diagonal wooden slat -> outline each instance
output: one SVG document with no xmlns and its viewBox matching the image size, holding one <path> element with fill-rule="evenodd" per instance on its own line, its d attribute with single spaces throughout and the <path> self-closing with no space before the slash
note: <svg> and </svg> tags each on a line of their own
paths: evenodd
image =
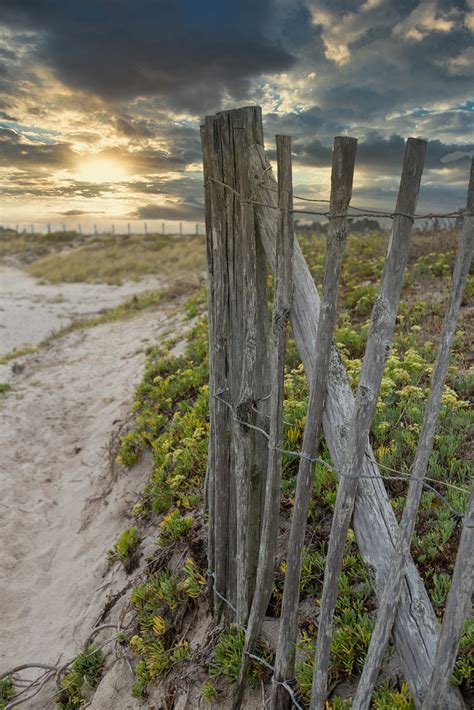
<svg viewBox="0 0 474 710">
<path fill-rule="evenodd" d="M 472 598 L 474 591 L 474 484 L 473 484 L 459 544 L 451 586 L 448 596 L 441 630 L 428 691 L 421 710 L 445 710 L 450 707 L 450 683 L 465 622 L 471 610 Z"/>
</svg>

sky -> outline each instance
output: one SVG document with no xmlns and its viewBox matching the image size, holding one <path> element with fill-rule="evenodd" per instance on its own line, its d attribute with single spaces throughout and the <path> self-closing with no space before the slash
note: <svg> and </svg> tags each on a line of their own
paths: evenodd
<svg viewBox="0 0 474 710">
<path fill-rule="evenodd" d="M 451 211 L 465 206 L 470 157 L 474 152 L 473 120 L 474 0 L 128 0 L 0 0 L 0 225 L 62 225 L 106 229 L 114 222 L 117 231 L 140 230 L 146 220 L 150 231 L 165 222 L 167 231 L 176 231 L 180 221 L 187 232 L 203 221 L 203 195 L 199 127 L 205 115 L 251 103 L 263 106 L 265 142 L 272 159 L 275 133 L 287 133 L 293 136 L 294 189 L 297 194 L 323 199 L 328 197 L 333 136 L 350 135 L 359 139 L 352 204 L 386 210 L 395 206 L 405 140 L 411 135 L 429 140 L 419 205 L 420 210 Z"/>
</svg>

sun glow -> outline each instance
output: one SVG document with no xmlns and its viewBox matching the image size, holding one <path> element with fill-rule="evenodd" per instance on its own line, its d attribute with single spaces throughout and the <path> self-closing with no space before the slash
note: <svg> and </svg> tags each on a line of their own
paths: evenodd
<svg viewBox="0 0 474 710">
<path fill-rule="evenodd" d="M 125 178 L 126 174 L 124 168 L 116 161 L 108 159 L 98 158 L 87 158 L 80 163 L 76 172 L 77 179 L 82 180 L 87 182 L 102 183 L 118 182 Z"/>
</svg>

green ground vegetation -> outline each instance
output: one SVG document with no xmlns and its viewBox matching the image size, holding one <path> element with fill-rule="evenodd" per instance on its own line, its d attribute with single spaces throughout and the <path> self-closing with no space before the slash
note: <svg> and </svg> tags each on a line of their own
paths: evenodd
<svg viewBox="0 0 474 710">
<path fill-rule="evenodd" d="M 195 606 L 199 597 L 204 593 L 207 583 L 193 558 L 188 556 L 179 573 L 173 574 L 163 569 L 156 573 L 150 574 L 146 580 L 134 588 L 131 595 L 131 601 L 137 612 L 137 632 L 130 640 L 130 646 L 139 659 L 135 670 L 136 680 L 133 690 L 133 695 L 138 698 L 146 697 L 148 685 L 166 676 L 175 666 L 189 656 L 189 642 L 182 637 L 177 640 L 176 631 L 189 608 Z"/>
<path fill-rule="evenodd" d="M 217 697 L 217 692 L 213 682 L 210 680 L 203 685 L 202 692 L 202 696 L 205 701 L 209 703 L 213 703 Z"/>
<path fill-rule="evenodd" d="M 147 448 L 153 453 L 151 476 L 133 510 L 138 525 L 147 518 L 160 524 L 159 549 L 196 542 L 196 531 L 202 524 L 202 491 L 207 459 L 208 401 L 207 323 L 203 314 L 191 332 L 184 355 L 170 356 L 170 342 L 150 351 L 143 379 L 136 392 L 134 427 L 121 439 L 120 460 L 130 468 Z M 382 474 L 410 473 L 424 410 L 453 265 L 456 233 L 447 233 L 434 249 L 429 235 L 414 235 L 392 351 L 389 357 L 370 437 Z M 464 309 L 457 329 L 449 375 L 428 474 L 431 483 L 453 510 L 465 511 L 472 451 L 468 440 L 473 418 L 467 402 L 473 394 L 472 357 L 467 320 L 470 308 Z M 130 644 L 138 657 L 136 695 L 143 695 L 149 683 L 154 682 L 188 654 L 183 647 L 177 648 L 170 617 L 173 610 L 196 602 L 205 584 L 205 556 L 193 559 L 194 597 L 182 590 L 186 572 L 153 574 L 131 594 L 138 613 L 138 632 Z M 330 674 L 333 693 L 328 708 L 339 710 L 348 707 L 347 682 L 355 684 L 368 649 L 376 605 L 372 585 L 351 529 L 347 543 L 336 612 Z M 336 337 L 353 388 L 357 384 L 368 328 L 368 320 L 378 287 L 388 236 L 379 233 L 351 236 L 344 260 Z M 314 495 L 310 506 L 300 597 L 314 602 L 314 610 L 301 625 L 300 652 L 296 675 L 300 700 L 308 701 L 317 628 L 317 605 L 322 589 L 325 555 L 336 492 L 336 476 L 328 467 L 317 465 L 314 474 Z M 460 519 L 432 490 L 423 494 L 412 551 L 437 614 L 441 620 L 460 533 Z M 285 421 L 283 449 L 297 450 L 302 443 L 308 394 L 306 379 L 294 342 L 290 337 L 286 364 L 284 413 Z M 225 630 L 209 661 L 209 681 L 203 686 L 203 698 L 215 699 L 217 683 L 234 682 L 238 673 L 240 632 L 231 626 Z M 414 707 L 407 685 L 390 679 L 379 682 L 372 706 L 378 710 Z M 473 680 L 474 670 L 471 652 L 474 641 L 474 625 L 467 622 L 452 681 L 466 694 Z M 305 234 L 299 239 L 317 284 L 320 288 L 324 264 L 324 238 L 319 234 Z M 298 461 L 284 455 L 281 515 L 290 515 L 293 506 Z M 268 614 L 279 617 L 285 568 L 284 557 L 279 562 Z M 406 482 L 385 480 L 396 517 L 401 515 L 406 491 Z M 203 296 L 190 302 L 189 311 L 194 317 L 203 303 Z M 471 303 L 473 292 L 471 279 L 463 305 Z M 330 463 L 329 455 L 322 439 L 321 456 Z M 343 680 L 346 687 L 343 697 L 338 694 Z"/>
<path fill-rule="evenodd" d="M 105 657 L 102 651 L 98 648 L 94 646 L 90 646 L 76 656 L 68 671 L 62 679 L 60 683 L 60 691 L 57 695 L 56 700 L 56 707 L 60 710 L 76 710 L 86 705 L 90 699 L 102 676 L 105 662 Z"/>
<path fill-rule="evenodd" d="M 114 545 L 113 549 L 108 552 L 108 557 L 112 562 L 116 557 L 121 561 L 126 571 L 130 572 L 137 566 L 139 549 L 141 540 L 137 527 L 131 527 L 122 532 Z"/>
<path fill-rule="evenodd" d="M 242 655 L 244 647 L 245 633 L 243 629 L 233 625 L 225 628 L 213 652 L 209 666 L 210 675 L 215 678 L 224 677 L 228 683 L 232 684 L 237 682 L 239 675 Z M 248 681 L 250 686 L 255 688 L 265 676 L 265 667 L 252 659 L 251 662 Z M 269 662 L 272 660 L 272 653 L 268 646 L 261 644 L 256 650 L 257 654 Z"/>
<path fill-rule="evenodd" d="M 0 710 L 6 707 L 7 705 L 14 697 L 16 693 L 15 687 L 11 676 L 8 676 L 0 680 Z"/>
<path fill-rule="evenodd" d="M 0 365 L 5 364 L 14 359 L 27 355 L 34 353 L 38 350 L 38 346 L 26 346 L 28 347 L 16 348 L 11 351 L 0 356 Z"/>
</svg>

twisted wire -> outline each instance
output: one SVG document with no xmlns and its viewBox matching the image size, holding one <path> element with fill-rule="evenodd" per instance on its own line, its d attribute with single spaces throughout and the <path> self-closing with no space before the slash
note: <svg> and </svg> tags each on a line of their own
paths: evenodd
<svg viewBox="0 0 474 710">
<path fill-rule="evenodd" d="M 375 475 L 363 474 L 351 474 L 344 471 L 339 471 L 332 465 L 320 457 L 311 457 L 300 451 L 294 451 L 275 446 L 270 446 L 270 436 L 266 430 L 259 426 L 246 421 L 239 417 L 231 403 L 224 399 L 221 395 L 229 391 L 225 389 L 212 394 L 212 397 L 224 404 L 231 412 L 233 420 L 241 425 L 258 432 L 264 436 L 268 443 L 269 450 L 274 450 L 286 455 L 296 458 L 308 460 L 312 463 L 322 465 L 337 475 L 347 478 L 355 479 L 401 481 L 408 483 L 413 479 L 410 475 L 394 469 L 388 469 L 398 475 L 393 475 L 379 474 Z M 464 527 L 470 528 L 473 526 L 462 512 L 453 507 L 446 498 L 432 485 L 425 479 L 420 481 L 423 487 L 431 491 L 450 511 L 459 521 L 463 522 Z M 443 481 L 443 485 L 468 494 L 467 490 Z M 376 461 L 366 454 L 369 461 L 374 465 L 378 465 Z M 254 407 L 253 409 L 258 412 Z"/>
<path fill-rule="evenodd" d="M 409 219 L 413 222 L 416 220 L 429 220 L 445 218 L 455 218 L 467 216 L 473 216 L 474 213 L 468 210 L 459 210 L 443 213 L 408 214 L 397 210 L 390 212 L 354 206 L 350 206 L 349 210 L 357 211 L 358 215 L 353 215 L 349 212 L 345 212 L 340 214 L 331 212 L 330 210 L 318 211 L 295 208 L 290 209 L 281 207 L 278 205 L 267 203 L 251 198 L 244 197 L 240 192 L 231 186 L 215 178 L 209 178 L 203 185 L 215 184 L 225 188 L 232 193 L 238 198 L 241 205 L 250 205 L 283 211 L 288 211 L 290 213 L 325 217 L 330 220 L 354 216 L 361 217 L 375 217 L 392 219 L 398 216 L 404 217 Z M 321 203 L 329 203 L 329 200 L 324 199 L 310 198 L 294 195 L 294 199 L 308 202 Z M 278 191 L 274 188 L 260 182 L 257 184 L 271 191 L 277 192 Z"/>
</svg>

